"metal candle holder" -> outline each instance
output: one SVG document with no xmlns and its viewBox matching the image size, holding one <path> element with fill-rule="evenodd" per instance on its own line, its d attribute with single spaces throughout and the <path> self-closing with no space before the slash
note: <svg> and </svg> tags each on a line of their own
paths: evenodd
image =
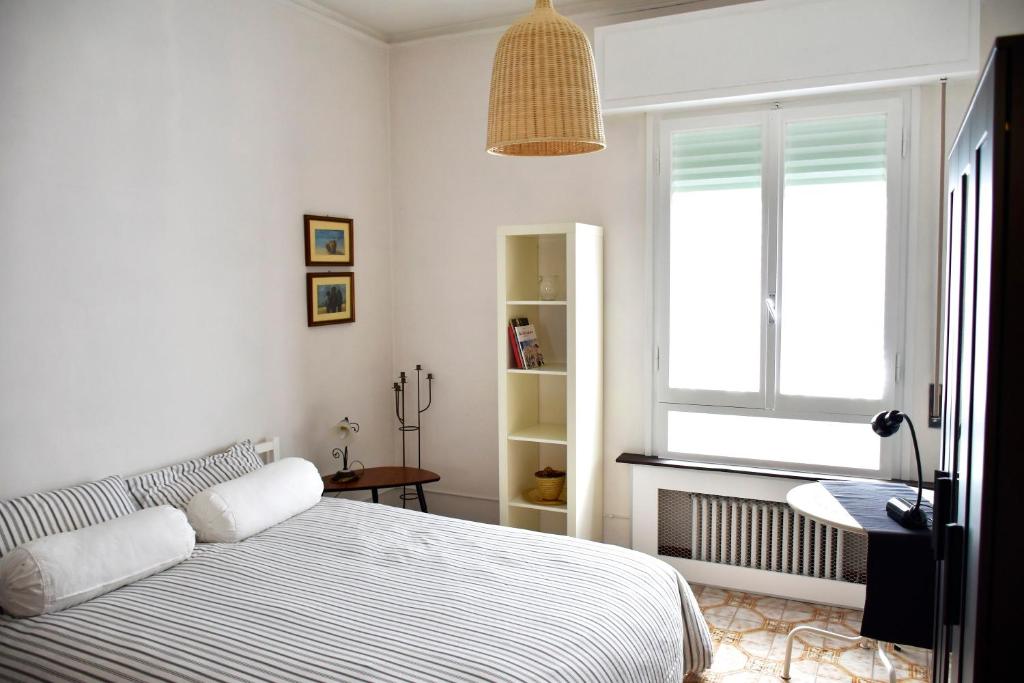
<svg viewBox="0 0 1024 683">
<path fill-rule="evenodd" d="M 428 410 L 432 402 L 432 383 L 434 378 L 433 374 L 428 372 L 425 378 L 427 386 L 427 404 L 422 406 L 421 395 L 422 376 L 423 368 L 418 363 L 415 367 L 416 379 L 416 424 L 407 424 L 406 403 L 405 395 L 408 379 L 405 371 L 401 371 L 397 382 L 393 382 L 393 390 L 395 394 L 395 411 L 399 424 L 398 428 L 401 435 L 402 466 L 407 467 L 407 457 L 406 434 L 414 431 L 416 435 L 416 467 L 421 469 L 422 461 L 422 442 L 421 415 Z M 401 496 L 403 508 L 407 506 L 405 501 L 417 498 L 417 493 L 409 493 L 404 486 Z"/>
</svg>

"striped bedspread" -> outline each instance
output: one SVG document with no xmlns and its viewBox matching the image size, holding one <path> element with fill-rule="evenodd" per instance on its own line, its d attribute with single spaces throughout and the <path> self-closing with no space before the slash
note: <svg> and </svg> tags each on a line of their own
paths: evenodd
<svg viewBox="0 0 1024 683">
<path fill-rule="evenodd" d="M 310 510 L 239 544 L 198 544 L 193 557 L 178 566 L 65 611 L 30 619 L 0 618 L 0 679 L 62 681 L 379 681 L 680 682 L 685 672 L 707 668 L 711 658 L 710 636 L 689 588 L 673 568 L 653 558 L 618 547 L 452 519 L 366 503 L 325 498 Z"/>
</svg>

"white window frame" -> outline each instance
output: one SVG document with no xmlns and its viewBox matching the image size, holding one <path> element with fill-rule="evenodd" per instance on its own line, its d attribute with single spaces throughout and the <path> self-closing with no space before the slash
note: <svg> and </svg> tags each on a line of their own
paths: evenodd
<svg viewBox="0 0 1024 683">
<path fill-rule="evenodd" d="M 651 429 L 651 451 L 658 456 L 745 466 L 815 472 L 889 477 L 899 472 L 900 439 L 881 439 L 880 470 L 851 469 L 838 466 L 785 463 L 768 460 L 720 458 L 696 453 L 674 453 L 667 450 L 667 418 L 670 411 L 682 411 L 843 422 L 867 422 L 877 411 L 903 405 L 905 325 L 909 187 L 910 164 L 906 163 L 910 101 L 909 90 L 821 98 L 803 98 L 709 111 L 654 114 L 650 126 L 652 144 L 653 292 L 653 355 Z M 879 401 L 777 395 L 776 384 L 779 368 L 779 339 L 785 320 L 782 274 L 779 268 L 784 173 L 783 129 L 791 121 L 855 115 L 884 112 L 887 117 L 887 231 L 885 331 L 884 352 L 888 374 L 884 395 Z M 669 387 L 669 241 L 671 193 L 671 137 L 673 132 L 761 124 L 762 128 L 762 302 L 773 292 L 778 303 L 778 322 L 769 325 L 766 304 L 761 311 L 761 367 L 760 390 L 756 393 L 677 389 Z"/>
<path fill-rule="evenodd" d="M 762 187 L 761 277 L 762 285 L 761 298 L 763 302 L 768 293 L 765 285 L 767 262 L 769 258 L 769 218 L 772 208 L 766 196 L 766 177 L 769 172 L 769 152 L 768 110 L 700 116 L 664 116 L 658 124 L 658 153 L 665 169 L 656 173 L 655 290 L 656 389 L 658 402 L 700 406 L 719 406 L 729 408 L 761 408 L 764 402 L 763 397 L 768 389 L 766 382 L 766 366 L 769 355 L 768 341 L 763 334 L 760 345 L 760 379 L 758 392 L 754 393 L 671 388 L 669 384 L 669 350 L 670 319 L 669 302 L 670 253 L 669 244 L 671 189 L 671 138 L 675 132 L 760 125 L 762 132 Z M 767 317 L 766 308 L 761 306 L 761 331 L 765 330 Z"/>
</svg>

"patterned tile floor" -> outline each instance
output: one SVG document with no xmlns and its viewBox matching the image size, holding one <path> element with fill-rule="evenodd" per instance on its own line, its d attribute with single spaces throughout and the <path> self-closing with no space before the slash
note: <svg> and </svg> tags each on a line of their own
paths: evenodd
<svg viewBox="0 0 1024 683">
<path fill-rule="evenodd" d="M 713 637 L 715 653 L 711 669 L 696 677 L 688 677 L 685 683 L 780 683 L 787 634 L 794 625 L 808 625 L 850 635 L 858 635 L 861 616 L 860 611 L 721 589 L 709 586 L 692 585 Z M 796 636 L 791 671 L 792 683 L 888 683 L 884 668 L 875 651 L 873 641 L 870 648 L 817 636 Z M 887 651 L 897 673 L 899 683 L 929 681 L 928 665 L 930 653 L 924 649 L 903 647 L 898 651 L 890 644 Z"/>
</svg>

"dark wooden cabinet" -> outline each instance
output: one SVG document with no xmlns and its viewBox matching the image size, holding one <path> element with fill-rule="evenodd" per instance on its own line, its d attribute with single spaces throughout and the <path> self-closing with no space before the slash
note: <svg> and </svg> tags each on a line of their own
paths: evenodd
<svg viewBox="0 0 1024 683">
<path fill-rule="evenodd" d="M 1024 314 L 1024 35 L 997 39 L 948 161 L 947 299 L 942 471 L 936 474 L 935 539 L 937 555 L 936 628 L 933 674 L 935 682 L 983 683 L 1023 678 L 1016 656 L 1021 624 L 1021 563 L 1024 556 L 1024 532 L 1020 510 L 1024 494 Z"/>
</svg>

